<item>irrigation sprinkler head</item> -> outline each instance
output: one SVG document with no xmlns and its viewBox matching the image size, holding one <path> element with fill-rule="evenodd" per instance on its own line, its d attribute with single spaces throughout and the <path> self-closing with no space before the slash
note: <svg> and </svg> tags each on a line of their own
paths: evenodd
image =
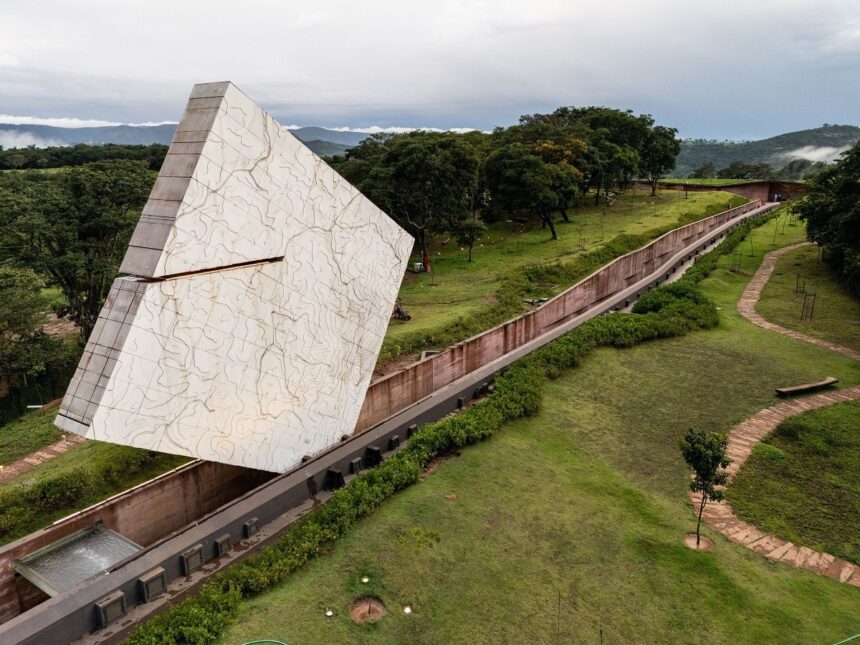
<svg viewBox="0 0 860 645">
<path fill-rule="evenodd" d="M 408 615 L 412 613 L 412 609 L 411 606 L 408 605 L 403 607 L 403 613 Z"/>
</svg>

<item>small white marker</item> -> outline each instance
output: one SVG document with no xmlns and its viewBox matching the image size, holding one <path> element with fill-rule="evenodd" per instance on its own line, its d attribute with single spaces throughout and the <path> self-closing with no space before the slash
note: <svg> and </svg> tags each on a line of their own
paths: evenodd
<svg viewBox="0 0 860 645">
<path fill-rule="evenodd" d="M 361 578 L 361 582 L 363 583 L 367 583 L 369 582 L 369 578 L 368 576 L 364 576 Z"/>
<path fill-rule="evenodd" d="M 410 605 L 409 607 L 408 605 L 403 608 L 403 612 L 408 615 L 409 614 L 411 614 L 412 610 Z"/>
<path fill-rule="evenodd" d="M 327 617 L 333 617 L 334 613 L 333 611 L 329 609 L 330 610 L 326 610 L 325 615 Z"/>
</svg>

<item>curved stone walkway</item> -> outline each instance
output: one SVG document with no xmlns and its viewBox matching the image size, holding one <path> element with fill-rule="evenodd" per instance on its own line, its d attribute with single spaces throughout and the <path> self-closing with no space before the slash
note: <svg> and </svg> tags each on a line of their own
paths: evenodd
<svg viewBox="0 0 860 645">
<path fill-rule="evenodd" d="M 77 435 L 69 434 L 62 439 L 38 450 L 5 466 L 0 466 L 0 482 L 7 481 L 19 476 L 41 464 L 66 452 L 73 447 L 86 441 L 86 439 Z"/>
<path fill-rule="evenodd" d="M 701 515 L 706 524 L 730 540 L 759 553 L 770 560 L 777 561 L 849 584 L 860 587 L 860 567 L 827 553 L 815 551 L 766 533 L 736 517 L 728 501 L 716 502 L 710 501 Z M 727 453 L 732 462 L 726 470 L 729 483 L 750 455 L 754 446 L 772 432 L 786 418 L 837 403 L 860 399 L 860 385 L 792 399 L 762 410 L 734 427 L 728 435 Z M 765 285 L 772 274 L 779 256 L 811 243 L 803 242 L 778 249 L 765 255 L 761 265 L 746 288 L 738 305 L 739 313 L 758 326 L 835 351 L 849 358 L 860 360 L 860 355 L 853 350 L 790 330 L 767 321 L 755 311 L 755 306 Z M 694 509 L 698 511 L 701 495 L 690 492 L 689 497 Z"/>
<path fill-rule="evenodd" d="M 739 313 L 751 322 L 763 328 L 792 337 L 799 340 L 829 349 L 854 360 L 860 360 L 860 353 L 846 347 L 788 329 L 770 322 L 756 312 L 755 307 L 761 295 L 762 290 L 772 275 L 779 257 L 796 249 L 811 245 L 811 242 L 801 242 L 775 250 L 765 255 L 760 266 L 746 287 L 737 306 Z"/>
</svg>

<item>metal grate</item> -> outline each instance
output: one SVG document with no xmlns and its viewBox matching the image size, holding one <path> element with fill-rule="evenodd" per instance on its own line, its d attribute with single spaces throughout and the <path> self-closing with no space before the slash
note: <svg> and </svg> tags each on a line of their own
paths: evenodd
<svg viewBox="0 0 860 645">
<path fill-rule="evenodd" d="M 126 615 L 126 608 L 125 595 L 122 591 L 117 591 L 97 601 L 95 605 L 98 617 L 99 627 L 104 628 Z"/>
<path fill-rule="evenodd" d="M 215 556 L 218 557 L 223 555 L 230 551 L 231 547 L 231 537 L 229 533 L 227 533 L 214 540 L 214 546 Z"/>
<path fill-rule="evenodd" d="M 187 576 L 202 567 L 203 563 L 203 548 L 202 544 L 198 544 L 187 550 L 180 555 L 183 573 Z"/>
<path fill-rule="evenodd" d="M 143 602 L 149 602 L 153 600 L 166 590 L 166 578 L 164 569 L 160 567 L 147 573 L 139 578 L 139 585 Z"/>
</svg>

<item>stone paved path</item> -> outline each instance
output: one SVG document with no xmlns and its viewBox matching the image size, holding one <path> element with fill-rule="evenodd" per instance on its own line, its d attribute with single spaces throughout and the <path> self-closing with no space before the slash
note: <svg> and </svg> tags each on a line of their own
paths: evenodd
<svg viewBox="0 0 860 645">
<path fill-rule="evenodd" d="M 69 434 L 62 439 L 11 463 L 5 466 L 0 466 L 0 482 L 7 481 L 19 476 L 46 461 L 64 453 L 74 446 L 86 441 L 86 439 L 77 435 Z"/>
<path fill-rule="evenodd" d="M 860 587 L 860 567 L 830 554 L 797 545 L 762 531 L 736 517 L 729 502 L 708 502 L 702 517 L 706 524 L 732 541 L 741 544 L 773 561 L 777 561 L 849 584 Z M 785 418 L 837 403 L 860 399 L 860 386 L 846 388 L 792 399 L 762 410 L 733 428 L 728 435 L 727 453 L 732 462 L 726 470 L 729 482 L 749 457 L 754 446 L 772 432 Z M 808 244 L 799 243 L 769 253 L 748 285 L 738 305 L 739 312 L 752 322 L 764 328 L 830 349 L 850 358 L 860 360 L 860 354 L 850 349 L 793 331 L 768 322 L 755 312 L 755 307 L 764 286 L 773 272 L 777 259 L 785 253 Z M 701 498 L 699 494 L 688 493 L 694 509 L 698 511 Z"/>
<path fill-rule="evenodd" d="M 778 258 L 784 254 L 811 244 L 810 242 L 802 242 L 781 248 L 765 255 L 759 268 L 748 284 L 737 306 L 739 313 L 753 323 L 763 328 L 806 342 L 829 349 L 854 360 L 860 360 L 860 353 L 849 348 L 782 327 L 768 321 L 756 312 L 755 308 L 764 287 L 774 271 Z"/>
</svg>

